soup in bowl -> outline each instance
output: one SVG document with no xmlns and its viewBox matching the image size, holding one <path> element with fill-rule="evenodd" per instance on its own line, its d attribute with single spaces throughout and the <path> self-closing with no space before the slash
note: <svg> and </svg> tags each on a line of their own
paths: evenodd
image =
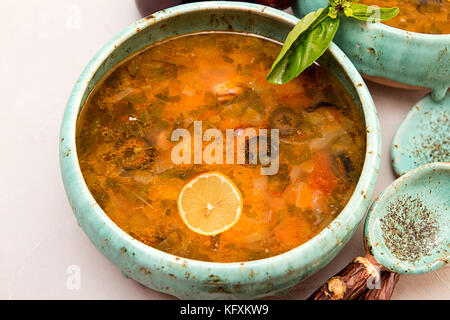
<svg viewBox="0 0 450 320">
<path fill-rule="evenodd" d="M 173 37 L 144 49 L 112 69 L 97 85 L 83 106 L 77 125 L 77 150 L 82 173 L 89 189 L 105 213 L 120 227 L 133 237 L 152 247 L 186 258 L 219 262 L 240 262 L 270 257 L 297 247 L 314 236 L 330 223 L 345 205 L 353 192 L 361 172 L 365 151 L 365 130 L 361 116 L 349 93 L 329 71 L 318 65 L 313 65 L 301 76 L 282 86 L 270 84 L 265 78 L 281 47 L 279 43 L 260 37 L 239 33 L 210 32 Z M 192 231 L 182 220 L 177 203 L 183 186 L 199 174 L 207 172 L 220 172 L 233 180 L 242 196 L 243 211 L 236 224 L 226 231 L 210 236 Z M 195 163 L 191 153 L 180 163 L 175 152 L 179 142 L 171 139 L 177 130 L 186 130 L 189 145 L 194 145 L 195 126 L 200 124 L 203 132 L 199 132 L 201 140 L 205 140 L 208 130 L 217 130 L 221 133 L 217 157 L 210 158 L 205 154 L 208 144 L 202 143 L 202 161 Z M 267 174 L 261 171 L 263 165 L 251 159 L 250 143 L 257 143 L 261 130 L 268 133 L 278 129 L 278 144 L 270 140 L 267 148 L 278 150 L 278 159 L 271 159 L 271 166 L 266 166 Z M 224 164 L 225 144 L 231 143 L 236 149 Z M 246 135 L 244 144 L 238 147 L 238 138 Z M 231 133 L 225 142 L 225 133 Z"/>
<path fill-rule="evenodd" d="M 450 84 L 450 49 L 449 18 L 450 2 L 446 0 L 408 0 L 404 1 L 386 0 L 364 0 L 360 3 L 382 7 L 399 7 L 400 11 L 398 16 L 383 23 L 364 23 L 355 19 L 343 18 L 334 40 L 349 57 L 361 73 L 371 80 L 387 85 L 403 88 L 426 88 L 431 89 L 433 99 L 439 101 L 445 97 Z M 327 5 L 327 0 L 296 0 L 293 5 L 294 11 L 300 18 L 314 10 Z"/>
<path fill-rule="evenodd" d="M 202 3 L 172 8 L 137 22 L 108 43 L 86 68 L 75 87 L 65 113 L 61 134 L 61 167 L 66 191 L 79 223 L 91 240 L 124 274 L 151 288 L 183 298 L 253 298 L 281 293 L 329 262 L 349 239 L 365 213 L 373 190 L 378 170 L 380 145 L 378 123 L 373 103 L 362 79 L 342 52 L 334 44 L 318 62 L 290 83 L 280 86 L 270 84 L 265 77 L 280 49 L 280 43 L 298 19 L 276 10 L 252 4 Z"/>
</svg>

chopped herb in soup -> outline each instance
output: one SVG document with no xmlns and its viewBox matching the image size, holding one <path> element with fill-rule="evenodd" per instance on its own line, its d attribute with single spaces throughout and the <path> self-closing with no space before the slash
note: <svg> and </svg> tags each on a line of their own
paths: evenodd
<svg viewBox="0 0 450 320">
<path fill-rule="evenodd" d="M 385 24 L 408 31 L 430 34 L 450 34 L 450 0 L 361 0 L 360 3 L 364 3 L 368 5 L 375 5 L 380 7 L 393 6 L 398 7 L 400 10 L 399 16 L 395 18 L 384 22 Z"/>
<path fill-rule="evenodd" d="M 281 47 L 279 43 L 260 37 L 236 33 L 212 32 L 193 34 L 169 39 L 146 48 L 121 63 L 97 85 L 87 100 L 80 114 L 77 125 L 77 150 L 82 173 L 89 189 L 106 214 L 122 229 L 136 239 L 152 247 L 178 256 L 205 261 L 228 262 L 246 261 L 270 257 L 297 247 L 312 238 L 333 220 L 346 204 L 354 190 L 362 169 L 365 152 L 365 128 L 360 112 L 343 86 L 328 70 L 315 64 L 286 85 L 272 85 L 265 78 Z M 276 174 L 263 175 L 260 170 L 265 164 L 250 162 L 251 154 L 245 151 L 244 164 L 190 163 L 175 164 L 171 157 L 172 150 L 180 142 L 170 139 L 175 129 L 185 129 L 192 133 L 200 120 L 204 130 L 213 128 L 224 134 L 228 128 L 236 135 L 247 130 L 277 129 L 279 137 L 279 161 Z M 183 222 L 178 209 L 178 196 L 187 182 L 204 172 L 219 172 L 237 188 L 242 199 L 242 211 L 237 222 L 225 231 L 213 236 L 203 235 L 193 231 Z M 203 141 L 203 150 L 209 144 Z"/>
</svg>

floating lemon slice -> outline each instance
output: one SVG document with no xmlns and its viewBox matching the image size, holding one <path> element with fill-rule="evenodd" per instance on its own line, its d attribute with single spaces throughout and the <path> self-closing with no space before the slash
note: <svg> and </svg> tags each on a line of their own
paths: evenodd
<svg viewBox="0 0 450 320">
<path fill-rule="evenodd" d="M 195 177 L 185 184 L 180 193 L 178 199 L 178 208 L 182 219 L 189 229 L 197 233 L 204 235 L 215 235 L 225 231 L 233 226 L 238 220 L 241 214 L 243 206 L 242 196 L 236 185 L 226 176 L 219 172 L 206 172 Z"/>
</svg>

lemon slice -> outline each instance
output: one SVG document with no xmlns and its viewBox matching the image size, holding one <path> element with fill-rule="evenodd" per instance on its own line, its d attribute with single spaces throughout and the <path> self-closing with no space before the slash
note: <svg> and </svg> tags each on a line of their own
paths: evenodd
<svg viewBox="0 0 450 320">
<path fill-rule="evenodd" d="M 178 201 L 178 207 L 180 215 L 182 219 L 189 229 L 197 233 L 204 235 L 215 235 L 225 231 L 232 227 L 238 220 L 241 214 L 243 206 L 242 196 L 236 185 L 226 176 L 219 172 L 208 172 L 196 176 L 186 183 L 179 194 Z"/>
</svg>

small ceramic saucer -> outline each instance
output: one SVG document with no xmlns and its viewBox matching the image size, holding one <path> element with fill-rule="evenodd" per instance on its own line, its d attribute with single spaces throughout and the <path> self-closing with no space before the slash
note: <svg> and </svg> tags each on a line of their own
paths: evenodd
<svg viewBox="0 0 450 320">
<path fill-rule="evenodd" d="M 439 162 L 450 162 L 450 93 L 447 93 L 446 97 L 442 100 L 438 102 L 432 100 L 431 96 L 427 95 L 416 104 L 407 115 L 397 130 L 392 141 L 391 151 L 392 165 L 398 177 L 411 170 L 428 163 Z"/>
<path fill-rule="evenodd" d="M 450 199 L 448 195 L 450 191 L 450 163 L 431 163 L 410 171 L 396 180 L 374 201 L 367 214 L 364 229 L 364 237 L 366 246 L 366 256 L 356 258 L 346 267 L 330 279 L 310 296 L 310 300 L 335 300 L 339 299 L 351 300 L 359 298 L 368 299 L 366 295 L 370 291 L 378 297 L 372 299 L 390 299 L 395 286 L 398 280 L 398 274 L 421 274 L 431 272 L 447 265 L 450 257 L 449 245 L 450 241 Z M 380 285 L 379 290 L 376 294 L 369 285 L 374 285 L 377 281 Z M 380 279 L 380 272 L 384 273 L 385 277 Z"/>
</svg>

